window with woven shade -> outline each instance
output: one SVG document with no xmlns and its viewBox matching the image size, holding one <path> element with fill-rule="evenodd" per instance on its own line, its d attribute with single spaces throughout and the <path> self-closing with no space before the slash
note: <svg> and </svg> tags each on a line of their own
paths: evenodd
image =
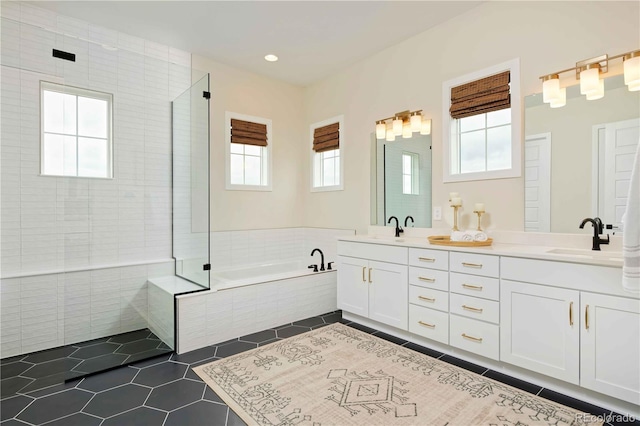
<svg viewBox="0 0 640 426">
<path fill-rule="evenodd" d="M 514 60 L 448 81 L 443 84 L 444 106 L 448 112 L 443 116 L 443 128 L 451 130 L 444 133 L 444 182 L 501 178 L 520 176 L 521 170 L 520 100 L 519 87 L 519 60 Z"/>
<path fill-rule="evenodd" d="M 227 112 L 225 117 L 226 127 L 226 190 L 252 190 L 267 191 L 271 190 L 271 120 L 264 118 L 244 115 L 231 112 Z"/>
<path fill-rule="evenodd" d="M 343 116 L 337 116 L 311 125 L 311 138 L 312 142 L 311 151 L 312 176 L 311 177 L 311 189 L 313 192 L 322 191 L 343 190 L 342 178 L 343 172 L 343 163 L 341 160 L 341 150 L 343 143 L 342 139 L 343 131 Z"/>
</svg>

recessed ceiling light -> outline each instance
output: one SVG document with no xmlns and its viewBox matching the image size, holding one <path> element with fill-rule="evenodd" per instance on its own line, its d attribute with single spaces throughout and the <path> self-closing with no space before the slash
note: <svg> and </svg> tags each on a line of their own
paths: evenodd
<svg viewBox="0 0 640 426">
<path fill-rule="evenodd" d="M 274 62 L 278 60 L 278 58 L 277 56 L 272 54 L 269 54 L 264 57 L 265 59 L 266 60 L 270 62 Z"/>
</svg>

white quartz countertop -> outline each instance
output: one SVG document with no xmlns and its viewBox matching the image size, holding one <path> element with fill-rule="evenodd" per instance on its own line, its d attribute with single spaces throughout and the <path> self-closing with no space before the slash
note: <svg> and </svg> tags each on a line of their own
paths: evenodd
<svg viewBox="0 0 640 426">
<path fill-rule="evenodd" d="M 461 247 L 431 244 L 426 237 L 402 237 L 397 238 L 384 235 L 357 235 L 339 237 L 338 240 L 372 244 L 380 244 L 404 247 L 423 248 L 438 250 L 452 251 L 493 255 L 577 263 L 621 268 L 623 264 L 622 252 L 613 250 L 609 246 L 603 245 L 601 251 L 594 251 L 587 248 L 575 248 L 569 247 L 536 245 L 524 243 L 522 244 L 504 243 L 494 240 L 492 246 L 472 247 Z"/>
</svg>

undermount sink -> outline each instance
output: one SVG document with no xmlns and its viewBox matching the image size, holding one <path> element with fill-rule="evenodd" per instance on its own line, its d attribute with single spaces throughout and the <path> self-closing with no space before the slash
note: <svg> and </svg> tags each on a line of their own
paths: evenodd
<svg viewBox="0 0 640 426">
<path fill-rule="evenodd" d="M 593 258 L 614 260 L 618 260 L 622 261 L 623 257 L 621 252 L 603 251 L 599 251 L 579 249 L 572 249 L 559 248 L 555 249 L 547 250 L 547 253 L 556 254 L 566 255 L 575 257 L 588 258 Z"/>
</svg>

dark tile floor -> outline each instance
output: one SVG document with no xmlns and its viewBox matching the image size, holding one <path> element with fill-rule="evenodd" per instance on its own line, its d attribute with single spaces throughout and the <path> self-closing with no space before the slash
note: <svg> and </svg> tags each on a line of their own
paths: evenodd
<svg viewBox="0 0 640 426">
<path fill-rule="evenodd" d="M 147 329 L 131 332 L 24 355 L 2 359 L 0 369 L 0 398 L 4 399 L 20 393 L 25 394 L 52 386 L 61 384 L 66 381 L 152 357 L 173 352 L 157 336 Z"/>
<path fill-rule="evenodd" d="M 612 414 L 610 410 L 588 404 L 540 387 L 403 340 L 369 328 L 344 320 L 339 311 L 270 329 L 180 355 L 165 355 L 34 392 L 21 391 L 0 401 L 0 421 L 2 426 L 32 425 L 81 426 L 87 425 L 118 426 L 132 425 L 159 426 L 200 426 L 204 424 L 219 426 L 238 426 L 246 424 L 190 369 L 192 367 L 292 336 L 338 321 L 417 351 L 571 407 L 598 415 Z M 611 423 L 612 426 L 633 424 L 629 423 Z"/>
</svg>

